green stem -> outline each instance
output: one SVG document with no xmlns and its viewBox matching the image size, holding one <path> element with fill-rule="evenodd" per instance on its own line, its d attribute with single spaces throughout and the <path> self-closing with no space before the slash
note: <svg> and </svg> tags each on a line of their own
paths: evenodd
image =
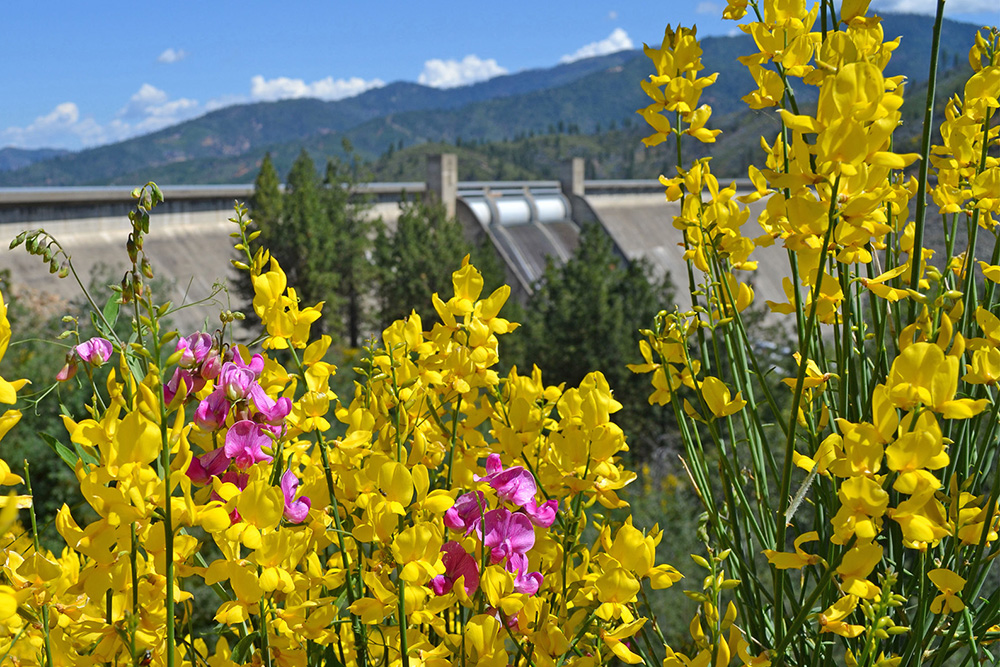
<svg viewBox="0 0 1000 667">
<path fill-rule="evenodd" d="M 807 599 L 789 625 L 785 634 L 773 652 L 778 664 L 784 663 L 784 653 L 798 629 L 805 621 L 811 612 L 812 607 L 829 585 L 840 564 L 839 560 L 837 563 L 828 566 Z M 857 536 L 853 536 L 844 547 L 843 553 L 847 553 L 853 547 Z"/>
<path fill-rule="evenodd" d="M 918 288 L 922 262 L 922 255 L 925 221 L 930 148 L 933 119 L 933 108 L 935 99 L 939 49 L 942 29 L 945 0 L 938 0 L 932 39 L 930 66 L 922 132 L 918 185 L 914 223 L 915 227 L 911 259 L 912 267 L 909 286 L 913 291 Z M 915 317 L 917 304 L 913 302 L 910 307 L 910 318 Z"/>
<path fill-rule="evenodd" d="M 157 399 L 159 410 L 159 427 L 161 439 L 160 464 L 164 480 L 164 505 L 163 512 L 165 556 L 166 653 L 166 667 L 174 667 L 176 643 L 175 632 L 175 612 L 174 589 L 175 572 L 174 557 L 174 529 L 172 517 L 171 450 L 167 420 L 166 402 L 164 394 L 164 383 L 160 381 L 157 392 Z M 161 340 L 156 308 L 149 306 L 150 326 L 153 349 L 153 356 L 161 373 L 163 369 Z"/>
<path fill-rule="evenodd" d="M 800 358 L 790 415 L 784 454 L 782 477 L 779 493 L 779 501 L 777 537 L 773 550 L 784 551 L 787 523 L 785 519 L 788 506 L 798 412 L 801 404 L 808 359 L 808 352 L 816 324 L 819 299 L 823 280 L 825 259 L 835 225 L 834 216 L 840 179 L 839 174 L 832 188 L 829 217 L 822 247 L 815 284 L 812 294 L 812 302 L 804 333 L 799 345 Z M 781 636 L 784 622 L 783 591 L 785 578 L 775 568 L 775 599 L 774 616 L 776 636 L 783 645 L 787 643 L 789 635 Z"/>
<path fill-rule="evenodd" d="M 335 523 L 338 542 L 343 568 L 345 572 L 345 583 L 348 602 L 352 605 L 358 597 L 354 589 L 349 557 L 344 536 L 344 532 L 339 515 L 339 505 L 336 500 L 335 489 L 328 457 L 326 444 L 322 433 L 319 433 L 319 448 Z M 355 638 L 355 648 L 360 667 L 365 667 L 367 663 L 367 634 L 364 626 L 356 615 L 352 614 L 352 628 Z M 361 587 L 360 576 L 358 580 L 359 592 Z"/>
<path fill-rule="evenodd" d="M 32 536 L 35 553 L 40 555 L 40 551 L 35 513 L 34 508 L 33 495 L 30 478 L 29 469 L 29 464 L 26 459 L 24 463 L 25 483 L 28 495 L 32 497 L 32 503 L 29 508 L 29 512 L 32 528 Z M 45 663 L 47 667 L 52 667 L 53 662 L 51 649 L 48 608 L 47 604 L 42 603 L 41 612 L 44 637 L 44 646 L 46 659 Z"/>
<path fill-rule="evenodd" d="M 271 667 L 271 659 L 269 645 L 267 616 L 269 612 L 266 597 L 262 597 L 259 603 L 260 619 L 260 639 L 262 664 L 266 667 Z"/>
<path fill-rule="evenodd" d="M 409 667 L 408 644 L 408 639 L 406 635 L 407 625 L 405 610 L 405 581 L 400 578 L 397 579 L 398 595 L 398 619 L 400 639 L 400 653 L 403 667 Z M 402 516 L 400 520 L 402 523 Z"/>
</svg>

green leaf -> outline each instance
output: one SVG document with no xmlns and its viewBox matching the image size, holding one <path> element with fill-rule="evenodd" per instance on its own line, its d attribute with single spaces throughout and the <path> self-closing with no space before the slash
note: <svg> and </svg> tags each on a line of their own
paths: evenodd
<svg viewBox="0 0 1000 667">
<path fill-rule="evenodd" d="M 241 664 L 247 661 L 247 657 L 252 649 L 254 642 L 258 636 L 258 632 L 255 631 L 248 634 L 237 642 L 233 648 L 229 659 L 238 664 Z"/>
<path fill-rule="evenodd" d="M 82 448 L 83 447 L 77 443 L 73 443 L 74 450 L 81 461 L 82 460 L 87 466 L 95 465 L 99 465 L 100 461 L 95 457 Z"/>
<path fill-rule="evenodd" d="M 52 436 L 43 432 L 39 432 L 39 434 L 49 447 L 68 465 L 71 470 L 75 471 L 77 462 L 79 458 L 75 452 L 67 447 L 62 443 Z"/>
<path fill-rule="evenodd" d="M 126 346 L 129 351 L 123 350 L 126 363 L 136 381 L 141 381 L 145 376 L 145 372 L 142 364 L 140 360 L 131 350 L 131 345 L 139 339 L 134 331 Z"/>
<path fill-rule="evenodd" d="M 119 297 L 116 293 L 112 293 L 109 298 L 103 309 L 103 315 L 108 324 L 113 327 L 117 321 L 120 307 Z"/>
</svg>

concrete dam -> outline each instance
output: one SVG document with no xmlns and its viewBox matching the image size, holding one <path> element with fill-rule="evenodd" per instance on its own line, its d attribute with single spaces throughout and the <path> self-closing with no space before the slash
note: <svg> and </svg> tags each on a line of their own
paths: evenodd
<svg viewBox="0 0 1000 667">
<path fill-rule="evenodd" d="M 607 233 L 622 260 L 647 259 L 658 276 L 668 272 L 676 284 L 680 307 L 687 305 L 687 272 L 680 232 L 671 225 L 679 206 L 665 201 L 662 184 L 655 180 L 604 181 L 583 179 L 583 160 L 567 161 L 560 180 L 521 182 L 460 182 L 455 155 L 429 156 L 426 182 L 362 184 L 357 189 L 374 203 L 367 214 L 380 217 L 393 231 L 404 200 L 433 195 L 461 222 L 467 238 L 476 243 L 488 238 L 506 265 L 508 283 L 519 298 L 526 298 L 541 277 L 549 257 L 558 264 L 567 260 L 576 248 L 581 226 L 595 222 Z M 73 278 L 58 279 L 40 258 L 28 254 L 23 247 L 9 250 L 6 245 L 21 231 L 43 228 L 65 248 L 85 285 L 92 276 L 118 283 L 129 266 L 125 245 L 131 227 L 126 215 L 132 209 L 131 188 L 115 187 L 0 189 L 0 270 L 9 270 L 13 288 L 29 295 L 49 295 L 49 300 L 72 299 L 80 294 Z M 215 329 L 219 309 L 238 309 L 229 260 L 236 256 L 232 248 L 234 201 L 248 202 L 253 193 L 253 185 L 217 185 L 208 186 L 162 186 L 165 202 L 151 211 L 150 230 L 144 248 L 157 276 L 172 285 L 169 299 L 177 306 L 211 300 L 179 311 L 172 319 L 182 330 Z M 775 247 L 758 249 L 759 271 L 743 275 L 753 284 L 759 304 L 766 299 L 785 301 L 780 279 L 786 262 L 784 249 Z M 440 258 L 457 266 L 460 258 Z"/>
</svg>

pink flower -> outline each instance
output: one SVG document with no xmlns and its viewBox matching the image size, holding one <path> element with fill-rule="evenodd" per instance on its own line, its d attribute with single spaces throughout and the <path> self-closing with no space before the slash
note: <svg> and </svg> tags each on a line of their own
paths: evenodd
<svg viewBox="0 0 1000 667">
<path fill-rule="evenodd" d="M 526 555 L 514 553 L 510 556 L 505 568 L 507 571 L 515 574 L 515 578 L 514 585 L 517 592 L 529 595 L 535 595 L 544 579 L 540 572 L 528 572 L 528 559 Z"/>
<path fill-rule="evenodd" d="M 272 457 L 263 452 L 262 447 L 271 443 L 271 439 L 263 433 L 259 425 L 249 420 L 242 420 L 235 423 L 227 432 L 224 446 L 225 454 L 228 458 L 232 459 L 240 470 L 245 470 L 255 463 L 262 461 L 272 462 Z"/>
<path fill-rule="evenodd" d="M 258 384 L 259 393 L 253 390 L 252 395 L 254 399 L 254 403 L 257 408 L 258 412 L 255 416 L 255 421 L 265 422 L 271 425 L 280 425 L 292 410 L 292 401 L 286 397 L 279 397 L 276 401 L 271 399 L 265 394 Z"/>
<path fill-rule="evenodd" d="M 187 472 L 188 477 L 196 483 L 205 484 L 209 483 L 212 477 L 220 474 L 229 466 L 230 460 L 223 447 L 204 454 L 200 457 L 194 457 L 189 466 Z"/>
<path fill-rule="evenodd" d="M 194 420 L 197 425 L 204 430 L 211 431 L 217 429 L 226 421 L 230 408 L 230 404 L 225 395 L 224 389 L 220 384 L 209 395 L 199 403 L 194 415 Z"/>
<path fill-rule="evenodd" d="M 445 574 L 434 577 L 430 583 L 437 596 L 443 595 L 451 591 L 455 583 L 459 578 L 464 577 L 463 586 L 467 595 L 471 597 L 478 588 L 480 581 L 478 565 L 474 558 L 456 541 L 449 541 L 442 546 L 443 555 L 442 560 L 445 567 Z"/>
<path fill-rule="evenodd" d="M 490 559 L 492 564 L 496 564 L 515 555 L 524 556 L 533 546 L 535 542 L 534 530 L 528 517 L 520 512 L 512 513 L 504 507 L 484 513 L 483 522 L 483 544 L 491 549 Z"/>
<path fill-rule="evenodd" d="M 534 496 L 524 505 L 523 509 L 533 524 L 537 526 L 546 528 L 551 526 L 555 521 L 558 510 L 558 499 L 550 499 L 538 507 Z"/>
<path fill-rule="evenodd" d="M 55 379 L 60 382 L 66 381 L 74 377 L 77 371 L 77 363 L 74 357 L 74 359 L 67 361 L 57 374 Z"/>
<path fill-rule="evenodd" d="M 197 332 L 187 337 L 181 337 L 178 341 L 176 347 L 176 351 L 180 351 L 182 355 L 178 365 L 189 369 L 202 364 L 207 358 L 212 349 L 213 344 L 212 337 L 206 333 Z"/>
<path fill-rule="evenodd" d="M 164 398 L 167 404 L 171 404 L 180 388 L 180 382 L 183 380 L 185 387 L 186 393 L 190 395 L 194 390 L 195 380 L 191 372 L 182 368 L 176 368 L 174 373 L 171 378 L 164 387 Z"/>
<path fill-rule="evenodd" d="M 534 478 L 530 472 L 519 466 L 503 469 L 501 459 L 497 453 L 488 455 L 486 467 L 488 474 L 484 477 L 474 476 L 475 481 L 485 481 L 494 489 L 501 500 L 515 504 L 522 507 L 530 500 L 534 500 L 537 489 Z"/>
<path fill-rule="evenodd" d="M 457 499 L 454 505 L 445 512 L 444 519 L 445 525 L 451 529 L 464 531 L 465 535 L 469 535 L 474 530 L 481 534 L 481 526 L 483 510 L 486 505 L 486 498 L 482 492 L 477 491 L 464 494 Z"/>
<path fill-rule="evenodd" d="M 244 366 L 239 366 L 233 362 L 227 362 L 222 366 L 218 380 L 218 384 L 222 388 L 227 399 L 231 402 L 235 402 L 248 396 L 252 386 L 256 386 L 256 378 L 252 370 Z"/>
<path fill-rule="evenodd" d="M 218 351 L 213 349 L 212 353 L 207 356 L 202 363 L 200 369 L 200 374 L 205 380 L 217 378 L 221 372 L 222 362 L 221 356 L 218 353 Z"/>
<path fill-rule="evenodd" d="M 94 337 L 87 341 L 78 345 L 74 349 L 75 353 L 82 361 L 87 362 L 94 366 L 100 366 L 109 360 L 113 351 L 112 344 L 106 339 L 99 337 Z"/>
<path fill-rule="evenodd" d="M 300 482 L 296 476 L 290 471 L 286 471 L 283 475 L 281 481 L 281 487 L 284 497 L 284 517 L 293 523 L 301 523 L 307 516 L 311 506 L 311 500 L 307 497 L 303 497 L 297 500 L 293 500 Z"/>
<path fill-rule="evenodd" d="M 263 370 L 265 364 L 262 354 L 254 354 L 249 363 L 244 362 L 242 358 L 239 354 L 236 354 L 231 363 L 235 364 L 237 367 L 249 370 L 253 375 L 253 379 L 255 380 L 259 378 Z"/>
<path fill-rule="evenodd" d="M 67 356 L 65 364 L 56 375 L 56 380 L 62 382 L 70 379 L 76 375 L 78 360 L 99 367 L 109 360 L 113 351 L 111 342 L 101 337 L 94 337 L 83 343 L 74 346 Z"/>
</svg>

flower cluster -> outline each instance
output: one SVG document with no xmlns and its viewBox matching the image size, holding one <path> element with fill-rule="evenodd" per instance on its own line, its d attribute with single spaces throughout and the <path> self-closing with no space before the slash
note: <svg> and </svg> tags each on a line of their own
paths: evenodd
<svg viewBox="0 0 1000 667">
<path fill-rule="evenodd" d="M 995 313 L 1000 254 L 974 268 L 981 229 L 995 236 L 1000 187 L 996 150 L 1000 136 L 995 120 L 1000 81 L 1000 37 L 995 29 L 980 32 L 969 56 L 974 71 L 962 95 L 948 101 L 939 145 L 922 155 L 895 152 L 893 134 L 902 121 L 905 79 L 884 74 L 899 40 L 886 41 L 880 18 L 867 15 L 868 1 L 843 2 L 838 16 L 827 2 L 731 0 L 723 13 L 753 38 L 758 52 L 740 58 L 758 86 L 742 99 L 755 110 L 776 107 L 782 130 L 771 142 L 762 139 L 766 163 L 749 169 L 750 191 L 737 197 L 736 186 L 721 188 L 705 159 L 678 165 L 675 177 L 661 177 L 668 200 L 681 202 L 673 225 L 683 232 L 693 308 L 688 312 L 661 313 L 639 346 L 644 362 L 629 368 L 652 375 L 651 403 L 672 404 L 687 452 L 688 471 L 707 513 L 707 534 L 724 547 L 742 582 L 733 592 L 745 628 L 726 642 L 721 631 L 734 625 L 737 609 L 720 622 L 717 602 L 702 592 L 687 592 L 705 604 L 691 630 L 699 652 L 671 657 L 673 664 L 725 664 L 737 652 L 745 665 L 813 659 L 824 651 L 824 632 L 844 637 L 848 664 L 901 665 L 923 653 L 939 663 L 957 649 L 960 621 L 934 617 L 964 612 L 970 642 L 996 638 L 997 613 L 976 596 L 996 549 L 1000 520 L 997 476 L 981 468 L 995 457 L 1000 325 Z M 746 316 L 754 291 L 733 272 L 756 269 L 755 249 L 776 244 L 783 246 L 790 260 L 784 286 L 788 301 L 766 303 L 792 337 L 790 376 L 774 383 Z M 696 71 L 700 51 L 670 28 L 662 52 L 650 52 L 658 77 L 679 62 Z M 937 203 L 948 257 L 935 267 L 933 249 L 925 247 L 926 190 Z M 677 131 L 641 110 L 660 137 Z M 718 470 L 705 464 L 708 442 L 717 449 Z M 763 551 L 772 572 L 761 573 L 754 554 Z M 765 233 L 748 239 L 743 224 L 756 223 Z M 790 411 L 772 424 L 768 415 L 783 411 L 791 389 Z M 816 105 L 798 103 L 812 87 Z M 767 650 L 753 657 L 744 640 Z M 764 598 L 775 611 L 769 615 L 757 609 Z M 931 639 L 943 627 L 949 628 L 942 640 Z M 803 571 L 797 585 L 787 574 Z"/>
<path fill-rule="evenodd" d="M 83 362 L 92 367 L 100 367 L 111 358 L 113 351 L 112 342 L 102 337 L 95 337 L 73 347 L 67 357 L 66 363 L 55 377 L 60 381 L 66 381 L 70 379 L 76 374 L 78 363 Z"/>
<path fill-rule="evenodd" d="M 502 565 L 506 571 L 514 576 L 514 590 L 528 596 L 536 594 L 544 578 L 539 572 L 529 572 L 528 553 L 535 544 L 534 526 L 548 528 L 554 523 L 558 510 L 558 500 L 551 499 L 539 506 L 536 500 L 537 488 L 533 475 L 521 466 L 504 469 L 499 454 L 493 453 L 487 457 L 485 477 L 474 476 L 476 481 L 485 482 L 493 491 L 498 502 L 516 506 L 513 512 L 503 506 L 488 510 L 488 498 L 480 491 L 468 492 L 457 498 L 454 505 L 445 512 L 444 524 L 452 530 L 462 532 L 465 538 L 474 533 L 478 540 L 469 553 L 459 541 L 449 541 L 443 545 L 445 573 L 434 578 L 432 585 L 438 596 L 450 590 L 464 577 L 463 585 L 466 595 L 474 594 L 480 580 L 479 566 L 474 554 L 483 553 L 484 561 L 490 565 Z"/>
<path fill-rule="evenodd" d="M 64 506 L 55 525 L 67 545 L 61 556 L 9 540 L 0 569 L 11 583 L 5 607 L 17 611 L 0 620 L 0 649 L 19 660 L 63 664 L 147 662 L 168 665 L 320 664 L 507 664 L 513 659 L 540 665 L 587 664 L 594 655 L 637 657 L 626 645 L 645 623 L 636 613 L 641 586 L 666 587 L 681 576 L 675 569 L 655 563 L 655 547 L 662 534 L 606 523 L 598 534 L 586 534 L 589 506 L 627 507 L 617 492 L 635 478 L 618 458 L 628 445 L 610 416 L 620 408 L 602 374 L 589 374 L 579 387 L 546 386 L 537 367 L 528 375 L 497 373 L 498 337 L 517 327 L 499 315 L 510 288 L 482 296 L 483 276 L 466 260 L 453 276 L 454 296 L 432 299 L 439 321 L 427 328 L 416 314 L 393 324 L 363 353 L 354 394 L 342 402 L 331 389 L 330 337 L 310 338 L 310 326 L 319 307 L 300 307 L 280 268 L 263 249 L 250 253 L 253 237 L 239 208 L 239 246 L 256 289 L 255 308 L 268 333 L 262 352 L 235 345 L 223 330 L 182 336 L 159 328 L 164 310 L 154 304 L 150 287 L 133 296 L 148 316 L 136 323 L 137 345 L 90 343 L 74 351 L 77 362 L 119 355 L 83 420 L 65 419 L 81 489 L 96 518 L 88 521 Z M 217 593 L 213 614 L 220 637 L 213 650 L 189 623 L 197 588 Z M 1 469 L 8 484 L 21 479 Z"/>
</svg>

